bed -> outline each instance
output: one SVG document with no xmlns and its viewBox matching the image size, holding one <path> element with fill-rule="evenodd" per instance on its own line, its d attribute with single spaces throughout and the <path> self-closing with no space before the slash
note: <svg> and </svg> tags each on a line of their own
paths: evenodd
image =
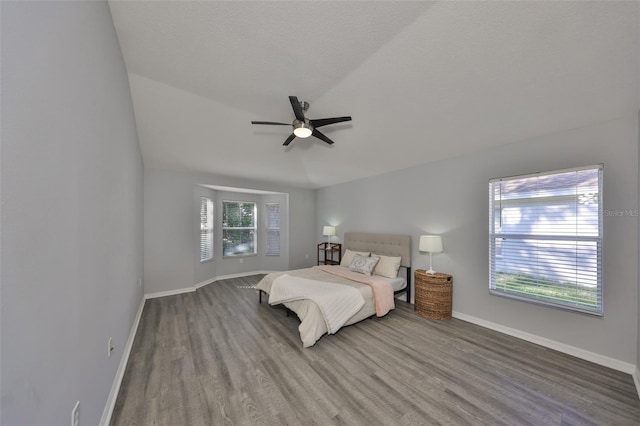
<svg viewBox="0 0 640 426">
<path fill-rule="evenodd" d="M 344 235 L 343 245 L 345 252 L 340 265 L 317 266 L 310 268 L 272 273 L 267 275 L 256 285 L 261 303 L 264 294 L 268 294 L 270 305 L 282 304 L 300 318 L 299 332 L 304 347 L 313 346 L 324 334 L 334 334 L 340 327 L 353 324 L 373 316 L 384 316 L 394 308 L 394 296 L 404 294 L 408 303 L 411 296 L 411 237 L 406 235 L 349 232 Z M 375 265 L 370 276 L 358 270 L 359 262 Z M 373 254 L 379 260 L 372 260 Z"/>
</svg>

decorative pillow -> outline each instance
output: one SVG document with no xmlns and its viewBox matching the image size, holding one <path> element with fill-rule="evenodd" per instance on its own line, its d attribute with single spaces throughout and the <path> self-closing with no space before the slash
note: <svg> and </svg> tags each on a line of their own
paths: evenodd
<svg viewBox="0 0 640 426">
<path fill-rule="evenodd" d="M 354 256 L 358 254 L 364 257 L 368 257 L 370 256 L 370 252 L 359 252 L 346 249 L 346 250 L 341 260 L 340 266 L 349 266 L 353 260 Z"/>
<path fill-rule="evenodd" d="M 371 257 L 375 256 L 380 258 L 373 271 L 373 275 L 383 276 L 389 278 L 397 278 L 400 265 L 401 261 L 401 257 L 394 257 L 372 254 Z"/>
<path fill-rule="evenodd" d="M 355 253 L 353 260 L 349 265 L 350 270 L 368 275 L 371 275 L 374 268 L 379 260 L 379 257 L 365 257 Z"/>
</svg>

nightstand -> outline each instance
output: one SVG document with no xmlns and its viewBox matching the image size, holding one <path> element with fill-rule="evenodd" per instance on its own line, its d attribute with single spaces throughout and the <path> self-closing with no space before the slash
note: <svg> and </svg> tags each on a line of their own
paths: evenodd
<svg viewBox="0 0 640 426">
<path fill-rule="evenodd" d="M 339 265 L 341 261 L 341 244 L 337 243 L 319 243 L 317 246 L 317 265 Z"/>
<path fill-rule="evenodd" d="M 415 301 L 414 310 L 421 316 L 431 319 L 443 320 L 450 319 L 452 315 L 452 275 L 441 273 L 430 274 L 423 270 L 419 269 L 415 271 Z"/>
</svg>

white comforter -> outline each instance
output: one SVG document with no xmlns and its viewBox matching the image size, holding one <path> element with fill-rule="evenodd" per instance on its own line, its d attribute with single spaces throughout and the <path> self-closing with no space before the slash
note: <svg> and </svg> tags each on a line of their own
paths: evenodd
<svg viewBox="0 0 640 426">
<path fill-rule="evenodd" d="M 363 297 L 358 290 L 352 287 L 343 285 L 318 281 L 284 274 L 274 280 L 269 297 L 269 304 L 276 304 L 307 299 L 316 303 L 325 322 L 329 334 L 334 334 L 357 312 L 361 309 L 365 302 Z"/>
<path fill-rule="evenodd" d="M 263 291 L 270 295 L 273 282 L 279 277 L 285 274 L 296 277 L 307 278 L 313 280 L 338 284 L 355 288 L 362 296 L 365 302 L 363 306 L 352 316 L 348 319 L 344 325 L 348 325 L 356 323 L 376 314 L 372 290 L 370 286 L 342 278 L 313 268 L 290 271 L 273 273 L 267 275 L 256 285 L 256 289 Z M 301 322 L 298 328 L 300 333 L 300 337 L 304 347 L 311 347 L 325 334 L 329 331 L 325 322 L 319 306 L 312 300 L 305 299 L 303 300 L 294 300 L 282 303 L 288 308 L 296 313 Z"/>
</svg>

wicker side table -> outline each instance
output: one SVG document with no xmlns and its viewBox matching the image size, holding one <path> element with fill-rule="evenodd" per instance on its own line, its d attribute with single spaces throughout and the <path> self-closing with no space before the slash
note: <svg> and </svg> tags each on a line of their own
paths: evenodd
<svg viewBox="0 0 640 426">
<path fill-rule="evenodd" d="M 415 271 L 415 301 L 414 310 L 421 316 L 431 319 L 443 320 L 450 319 L 452 315 L 452 275 L 441 273 L 429 274 L 424 270 L 419 269 Z"/>
</svg>

